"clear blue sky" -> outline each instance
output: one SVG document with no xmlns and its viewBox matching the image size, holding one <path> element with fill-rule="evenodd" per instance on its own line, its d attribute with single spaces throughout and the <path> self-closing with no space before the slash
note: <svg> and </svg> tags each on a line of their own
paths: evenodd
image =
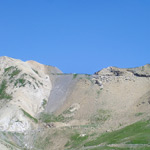
<svg viewBox="0 0 150 150">
<path fill-rule="evenodd" d="M 0 0 L 0 56 L 7 56 L 23 60 L 23 61 L 30 60 L 34 60 L 44 64 L 56 66 L 66 73 L 87 73 L 91 74 L 105 67 L 111 66 L 126 67 L 135 67 L 150 63 L 150 0 Z"/>
</svg>

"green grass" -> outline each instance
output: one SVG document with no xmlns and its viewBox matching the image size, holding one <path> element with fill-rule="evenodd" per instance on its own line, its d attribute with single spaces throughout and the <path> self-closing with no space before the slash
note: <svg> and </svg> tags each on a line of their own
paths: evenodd
<svg viewBox="0 0 150 150">
<path fill-rule="evenodd" d="M 75 79 L 78 75 L 79 74 L 73 74 L 73 79 Z"/>
<path fill-rule="evenodd" d="M 8 74 L 10 77 L 10 79 L 13 78 L 13 77 L 18 75 L 21 71 L 21 70 L 16 67 L 13 66 L 9 66 L 11 67 L 5 68 L 4 72 L 5 74 L 10 73 Z"/>
<path fill-rule="evenodd" d="M 43 98 L 42 106 L 44 109 L 47 104 L 47 101 L 44 99 Z"/>
<path fill-rule="evenodd" d="M 70 109 L 68 109 L 64 111 L 63 114 L 70 114 L 70 112 L 71 114 Z"/>
<path fill-rule="evenodd" d="M 85 79 L 89 80 L 91 83 L 92 84 L 94 84 L 94 80 L 93 82 L 91 75 L 87 74 L 85 74 Z"/>
<path fill-rule="evenodd" d="M 13 132 L 5 131 L 0 131 L 0 141 L 5 141 L 5 144 L 8 146 L 13 146 L 9 149 L 12 150 L 16 150 L 18 148 L 20 150 L 22 150 L 22 146 L 23 148 L 25 143 L 23 143 L 25 135 L 24 134 L 24 133 Z M 16 140 L 14 140 L 17 139 L 17 143 Z M 15 136 L 15 139 L 14 138 Z"/>
<path fill-rule="evenodd" d="M 90 148 L 86 150 L 149 150 L 150 148 L 150 147 L 141 147 L 137 148 L 139 147 L 134 148 L 130 148 L 126 147 L 123 148 L 119 147 L 114 147 L 104 146 L 100 146 L 102 147 Z"/>
<path fill-rule="evenodd" d="M 40 115 L 40 119 L 41 121 L 46 123 L 55 122 L 63 122 L 65 118 L 61 115 L 57 116 L 56 116 L 53 114 L 41 113 Z"/>
<path fill-rule="evenodd" d="M 81 137 L 79 133 L 74 133 L 70 138 L 70 140 L 66 143 L 65 147 L 75 148 L 76 147 L 80 147 L 78 146 L 82 145 L 83 142 L 88 139 L 88 135 L 82 136 Z"/>
<path fill-rule="evenodd" d="M 7 87 L 7 81 L 5 80 L 3 80 L 0 86 L 0 95 L 2 92 L 3 94 L 6 89 Z"/>
<path fill-rule="evenodd" d="M 17 79 L 14 84 L 14 86 L 17 86 L 19 83 L 19 87 L 24 87 L 25 85 L 26 80 L 22 78 L 18 79 Z"/>
<path fill-rule="evenodd" d="M 127 148 L 121 148 L 115 147 L 103 146 L 99 146 L 101 147 L 91 148 L 87 149 L 90 150 L 130 150 Z"/>
<path fill-rule="evenodd" d="M 11 67 L 5 68 L 4 72 L 6 73 L 15 68 L 14 66 L 9 66 Z"/>
<path fill-rule="evenodd" d="M 141 112 L 137 113 L 134 115 L 137 116 L 137 117 L 143 115 L 143 113 Z"/>
<path fill-rule="evenodd" d="M 18 74 L 22 71 L 16 68 L 15 69 L 11 74 L 9 74 L 11 79 L 12 77 L 13 79 L 13 77 L 18 75 Z"/>
<path fill-rule="evenodd" d="M 7 81 L 5 80 L 3 80 L 0 86 L 0 99 L 12 99 L 12 96 L 11 95 L 6 93 L 7 85 Z"/>
<path fill-rule="evenodd" d="M 102 123 L 106 121 L 106 120 L 110 118 L 110 112 L 107 110 L 100 109 L 99 111 L 98 109 L 98 111 L 95 115 L 91 117 L 91 122 L 93 122 L 94 124 L 94 122 L 98 123 Z"/>
<path fill-rule="evenodd" d="M 74 107 L 70 107 L 64 111 L 63 110 L 63 114 L 71 114 L 72 112 L 71 111 L 73 108 Z"/>
<path fill-rule="evenodd" d="M 38 148 L 35 150 L 41 150 L 48 149 L 48 147 L 50 147 L 53 143 L 51 140 L 51 136 L 49 135 L 45 136 L 47 135 L 44 136 L 40 137 L 42 136 L 37 137 L 35 141 L 34 142 L 34 147 Z M 33 150 L 34 150 L 34 149 L 33 148 Z"/>
<path fill-rule="evenodd" d="M 32 116 L 27 112 L 25 110 L 21 109 L 26 117 L 30 118 L 32 120 L 36 123 L 38 123 L 38 120 Z"/>
<path fill-rule="evenodd" d="M 150 144 L 150 122 L 149 120 L 147 121 L 140 121 L 126 127 L 119 130 L 108 133 L 105 133 L 101 135 L 94 140 L 90 141 L 85 144 L 85 146 L 91 146 L 98 145 L 103 143 L 110 144 L 116 144 L 120 143 L 133 144 Z"/>
</svg>

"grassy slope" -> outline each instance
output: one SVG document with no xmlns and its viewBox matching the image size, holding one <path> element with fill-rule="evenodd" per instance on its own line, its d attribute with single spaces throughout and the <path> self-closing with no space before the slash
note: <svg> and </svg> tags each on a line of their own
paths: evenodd
<svg viewBox="0 0 150 150">
<path fill-rule="evenodd" d="M 95 140 L 89 141 L 83 145 L 86 147 L 91 146 L 101 145 L 99 144 L 105 143 L 105 145 L 114 144 L 118 144 L 123 143 L 127 144 L 150 144 L 150 120 L 146 120 L 148 121 L 140 121 L 126 127 L 122 129 L 108 133 L 105 133 L 100 136 L 98 136 Z M 141 149 L 146 149 L 146 146 L 144 145 L 145 146 Z M 150 147 L 149 148 L 150 150 Z"/>
<path fill-rule="evenodd" d="M 109 149 L 118 150 L 132 150 L 130 149 L 137 150 L 149 150 L 150 148 L 150 120 L 146 120 L 148 121 L 140 121 L 116 131 L 110 132 L 108 132 L 94 138 L 94 140 L 89 140 L 89 138 L 87 136 L 83 138 L 78 136 L 72 136 L 67 144 L 65 145 L 67 150 L 72 149 L 79 149 L 98 150 L 105 150 Z M 110 145 L 112 144 L 116 144 L 114 146 Z M 100 145 L 102 146 L 99 146 Z"/>
</svg>

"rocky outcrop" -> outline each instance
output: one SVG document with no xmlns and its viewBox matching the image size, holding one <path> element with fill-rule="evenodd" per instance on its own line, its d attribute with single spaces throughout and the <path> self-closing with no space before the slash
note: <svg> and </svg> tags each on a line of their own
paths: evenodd
<svg viewBox="0 0 150 150">
<path fill-rule="evenodd" d="M 115 67 L 111 67 L 105 68 L 95 73 L 96 75 L 103 76 L 129 76 L 134 75 L 138 77 L 150 77 L 150 64 L 148 64 L 146 65 L 141 67 L 131 68 L 123 69 Z"/>
<path fill-rule="evenodd" d="M 28 129 L 37 122 L 36 118 L 37 114 L 44 110 L 45 104 L 47 103 L 50 92 L 52 87 L 49 75 L 45 73 L 47 72 L 47 70 L 45 66 L 36 62 L 33 61 L 23 62 L 20 60 L 13 59 L 8 57 L 1 57 L 0 60 L 0 108 L 1 106 L 0 113 L 0 130 L 4 130 L 17 132 L 23 132 Z"/>
<path fill-rule="evenodd" d="M 120 76 L 131 75 L 131 73 L 129 73 L 126 69 L 122 69 L 115 67 L 107 67 L 109 68 L 105 68 L 95 73 L 96 75 L 103 76 Z"/>
<path fill-rule="evenodd" d="M 140 77 L 150 77 L 150 64 L 147 64 L 147 65 L 140 67 L 127 69 L 127 71 L 132 72 L 135 76 Z"/>
</svg>

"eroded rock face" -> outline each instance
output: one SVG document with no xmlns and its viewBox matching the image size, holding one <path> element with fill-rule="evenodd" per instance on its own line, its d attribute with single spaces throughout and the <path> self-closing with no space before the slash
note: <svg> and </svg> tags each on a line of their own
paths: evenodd
<svg viewBox="0 0 150 150">
<path fill-rule="evenodd" d="M 131 68 L 124 69 L 115 67 L 111 67 L 105 68 L 95 73 L 96 75 L 105 76 L 130 76 L 134 75 L 140 77 L 150 77 L 150 64 L 148 64 L 146 65 L 141 67 Z"/>
<path fill-rule="evenodd" d="M 105 68 L 95 73 L 96 75 L 105 76 L 119 76 L 132 75 L 132 73 L 125 69 L 121 69 L 116 67 L 107 67 L 109 68 Z"/>
<path fill-rule="evenodd" d="M 109 67 L 105 68 L 99 71 L 94 74 L 93 79 L 95 82 L 95 84 L 99 85 L 102 89 L 104 85 L 104 84 L 109 82 L 112 81 L 120 82 L 121 81 L 134 81 L 135 83 L 135 78 L 143 77 L 146 78 L 150 77 L 150 65 L 148 64 L 146 65 L 141 67 L 131 68 L 125 68 Z"/>
<path fill-rule="evenodd" d="M 23 132 L 28 129 L 35 123 L 37 122 L 36 117 L 37 114 L 44 110 L 45 104 L 47 103 L 50 92 L 52 87 L 51 83 L 50 78 L 46 73 L 46 69 L 44 65 L 38 63 L 33 61 L 25 62 L 7 57 L 1 57 L 0 60 L 0 115 L 0 130 L 5 131 Z"/>
<path fill-rule="evenodd" d="M 131 72 L 136 76 L 141 77 L 150 77 L 150 64 L 147 64 L 147 65 L 140 67 L 128 69 L 127 70 Z"/>
</svg>

